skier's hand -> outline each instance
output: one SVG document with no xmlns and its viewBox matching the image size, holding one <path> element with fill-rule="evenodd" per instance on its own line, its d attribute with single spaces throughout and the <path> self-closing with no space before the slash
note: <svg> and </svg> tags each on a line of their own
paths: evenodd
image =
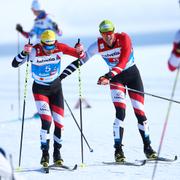
<svg viewBox="0 0 180 180">
<path fill-rule="evenodd" d="M 62 30 L 59 28 L 57 23 L 53 22 L 52 23 L 53 28 L 58 36 L 62 36 Z"/>
<path fill-rule="evenodd" d="M 27 54 L 31 53 L 33 45 L 32 47 L 32 44 L 26 44 L 24 47 L 23 51 L 26 55 Z"/>
<path fill-rule="evenodd" d="M 52 24 L 53 28 L 55 31 L 59 31 L 59 29 L 57 23 L 53 22 Z"/>
<path fill-rule="evenodd" d="M 78 52 L 79 58 L 84 58 L 86 55 L 84 50 L 84 46 L 80 43 L 76 43 L 74 47 L 75 47 L 77 54 Z"/>
<path fill-rule="evenodd" d="M 97 84 L 100 85 L 105 85 L 109 84 L 109 79 L 107 77 L 103 76 L 101 76 L 98 80 Z"/>
<path fill-rule="evenodd" d="M 21 33 L 23 32 L 23 29 L 21 25 L 19 24 L 16 25 L 16 30 Z"/>
<path fill-rule="evenodd" d="M 180 53 L 180 43 L 177 44 L 176 52 L 179 53 Z"/>
</svg>

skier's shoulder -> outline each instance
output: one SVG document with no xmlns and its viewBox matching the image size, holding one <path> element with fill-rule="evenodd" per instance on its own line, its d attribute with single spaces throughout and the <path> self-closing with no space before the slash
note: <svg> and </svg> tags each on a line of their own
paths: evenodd
<svg viewBox="0 0 180 180">
<path fill-rule="evenodd" d="M 115 36 L 118 38 L 125 40 L 126 39 L 130 39 L 130 36 L 125 32 L 119 32 L 121 33 L 118 32 L 114 34 L 116 35 Z"/>
<path fill-rule="evenodd" d="M 33 48 L 36 49 L 41 48 L 41 47 L 40 43 L 37 43 L 33 45 Z"/>
<path fill-rule="evenodd" d="M 31 56 L 30 56 L 32 59 L 36 56 L 42 55 L 43 53 L 43 49 L 41 45 L 39 44 L 41 43 L 35 43 L 37 44 L 33 45 L 33 48 L 31 52 Z"/>
<path fill-rule="evenodd" d="M 57 51 L 61 52 L 59 51 L 65 51 L 69 49 L 70 48 L 71 48 L 69 45 L 58 41 L 56 41 L 55 45 L 57 49 Z"/>
<path fill-rule="evenodd" d="M 116 39 L 118 40 L 117 43 L 119 41 L 122 47 L 123 46 L 130 46 L 131 44 L 131 40 L 130 36 L 126 33 L 124 32 L 120 32 L 122 33 L 115 33 Z"/>
</svg>

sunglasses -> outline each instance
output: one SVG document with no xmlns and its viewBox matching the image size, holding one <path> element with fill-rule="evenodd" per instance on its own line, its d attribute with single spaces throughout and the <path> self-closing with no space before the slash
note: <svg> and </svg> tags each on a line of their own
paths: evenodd
<svg viewBox="0 0 180 180">
<path fill-rule="evenodd" d="M 48 51 L 50 50 L 54 50 L 55 48 L 55 44 L 49 45 L 45 45 L 47 44 L 42 43 L 43 48 Z"/>
<path fill-rule="evenodd" d="M 111 35 L 115 32 L 112 31 L 108 31 L 110 32 L 103 32 L 101 33 L 103 37 L 104 36 Z"/>
</svg>

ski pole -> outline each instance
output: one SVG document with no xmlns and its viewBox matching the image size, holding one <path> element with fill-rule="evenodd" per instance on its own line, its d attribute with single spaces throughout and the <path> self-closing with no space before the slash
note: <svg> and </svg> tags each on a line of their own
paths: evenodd
<svg viewBox="0 0 180 180">
<path fill-rule="evenodd" d="M 82 93 L 81 89 L 82 91 L 81 87 L 82 89 L 81 82 L 81 78 L 80 63 L 80 58 L 78 58 L 78 75 L 79 89 L 79 96 L 80 110 L 80 123 L 81 137 L 81 154 L 82 166 L 84 163 L 84 155 L 83 150 L 84 152 L 83 147 L 83 129 L 82 114 Z M 80 40 L 78 37 L 78 41 L 77 44 L 81 43 L 80 42 Z"/>
<path fill-rule="evenodd" d="M 26 104 L 27 90 L 28 75 L 29 73 L 28 74 L 29 68 L 29 53 L 27 57 L 26 71 L 25 78 L 24 93 L 23 109 L 22 117 L 22 121 L 21 134 L 20 143 L 19 158 L 19 168 L 21 164 L 21 158 L 22 148 L 23 134 L 24 128 L 25 110 Z M 30 38 L 28 43 L 30 44 Z"/>
<path fill-rule="evenodd" d="M 73 119 L 75 122 L 77 126 L 81 133 L 81 131 L 80 127 L 73 113 L 72 112 L 72 111 L 66 100 L 67 99 L 64 99 L 65 103 L 69 110 L 71 115 L 73 118 Z M 90 152 L 93 152 L 93 150 L 90 146 L 86 138 L 82 132 L 82 135 L 88 147 Z"/>
<path fill-rule="evenodd" d="M 167 112 L 165 120 L 163 127 L 162 133 L 161 136 L 158 150 L 157 155 L 158 157 L 160 154 L 161 150 L 163 142 L 163 141 L 165 134 L 169 118 L 170 112 L 172 106 L 172 102 L 174 101 L 170 101 L 169 103 Z M 179 75 L 180 68 L 178 68 L 174 82 L 173 87 L 171 94 L 171 99 L 173 99 L 177 83 L 177 82 Z M 154 166 L 152 176 L 152 180 L 154 179 L 157 167 L 158 162 L 156 159 Z"/>
<path fill-rule="evenodd" d="M 21 107 L 20 103 L 21 97 L 20 81 L 20 67 L 18 67 L 18 118 L 20 121 L 20 111 Z M 20 50 L 20 43 L 19 32 L 17 33 L 18 37 L 17 35 L 18 40 L 17 38 L 18 42 L 18 45 L 17 50 L 19 54 Z"/>
<path fill-rule="evenodd" d="M 169 102 L 173 102 L 179 104 L 180 104 L 180 101 L 174 100 L 170 98 L 171 99 L 164 97 L 160 96 L 145 92 L 144 92 L 130 88 L 119 85 L 118 85 L 111 83 L 110 84 L 110 85 L 121 88 L 126 89 L 133 92 L 137 92 L 138 93 L 147 95 L 157 98 L 169 101 Z"/>
</svg>

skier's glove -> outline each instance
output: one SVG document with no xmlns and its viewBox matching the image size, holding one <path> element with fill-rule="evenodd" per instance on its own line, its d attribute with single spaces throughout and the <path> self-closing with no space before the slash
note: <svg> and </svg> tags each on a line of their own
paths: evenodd
<svg viewBox="0 0 180 180">
<path fill-rule="evenodd" d="M 112 78 L 111 72 L 110 72 L 106 74 L 105 75 L 100 77 L 98 80 L 97 84 L 100 85 L 105 85 L 109 84 L 109 82 Z"/>
<path fill-rule="evenodd" d="M 83 59 L 84 57 L 85 59 L 86 54 L 84 50 L 84 46 L 80 43 L 76 43 L 74 47 L 75 47 L 77 54 L 78 52 L 79 58 Z"/>
<path fill-rule="evenodd" d="M 16 30 L 21 33 L 23 33 L 23 29 L 21 25 L 19 24 L 16 25 Z"/>
<path fill-rule="evenodd" d="M 58 36 L 62 36 L 62 30 L 60 29 L 59 28 L 57 24 L 58 23 L 53 22 L 52 24 L 53 28 L 56 32 L 56 33 Z"/>
<path fill-rule="evenodd" d="M 24 46 L 23 53 L 27 55 L 27 54 L 31 53 L 33 45 L 32 47 L 32 44 L 27 44 Z"/>
<path fill-rule="evenodd" d="M 58 25 L 54 22 L 52 24 L 53 28 L 55 31 L 59 31 Z"/>
<path fill-rule="evenodd" d="M 176 50 L 177 53 L 180 53 L 180 41 L 177 45 Z"/>
</svg>

